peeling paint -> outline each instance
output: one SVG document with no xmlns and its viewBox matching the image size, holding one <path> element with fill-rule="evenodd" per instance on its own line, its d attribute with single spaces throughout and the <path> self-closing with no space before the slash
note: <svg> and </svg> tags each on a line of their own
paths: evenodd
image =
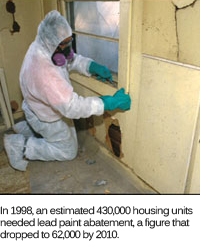
<svg viewBox="0 0 200 250">
<path fill-rule="evenodd" d="M 114 152 L 115 156 L 120 157 L 121 153 L 121 131 L 120 127 L 113 124 L 112 124 L 109 126 L 108 133 L 111 143 L 113 152 Z"/>
<path fill-rule="evenodd" d="M 112 151 L 114 155 L 120 158 L 121 158 L 124 156 L 122 152 L 121 145 L 121 131 L 118 120 L 117 119 L 113 119 L 109 113 L 107 112 L 105 112 L 103 116 L 104 116 L 104 122 L 106 130 L 106 144 L 111 151 Z"/>
<path fill-rule="evenodd" d="M 94 125 L 94 120 L 92 115 L 91 117 L 87 118 L 86 119 L 86 128 L 90 133 L 93 137 L 94 135 L 95 137 L 96 129 Z"/>
<path fill-rule="evenodd" d="M 14 113 L 18 110 L 19 106 L 20 105 L 16 102 L 18 101 L 13 100 L 10 102 L 12 111 Z"/>
<path fill-rule="evenodd" d="M 4 30 L 9 30 L 12 25 L 12 16 L 7 13 L 6 9 L 5 2 L 2 2 L 1 0 L 0 5 L 0 32 Z"/>
<path fill-rule="evenodd" d="M 198 0 L 172 0 L 172 2 L 178 9 L 187 8 L 188 6 L 192 6 L 193 8 L 194 3 Z"/>
</svg>

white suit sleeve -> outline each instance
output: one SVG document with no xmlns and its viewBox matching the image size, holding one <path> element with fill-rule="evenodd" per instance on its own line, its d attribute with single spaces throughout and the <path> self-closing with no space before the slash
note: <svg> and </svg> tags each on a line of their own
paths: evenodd
<svg viewBox="0 0 200 250">
<path fill-rule="evenodd" d="M 91 76 L 91 74 L 89 72 L 89 67 L 90 65 L 93 60 L 89 58 L 81 56 L 82 55 L 74 54 L 74 58 L 72 62 L 70 63 L 68 63 L 67 68 L 69 72 L 73 70 L 78 72 L 79 73 L 87 76 Z"/>
<path fill-rule="evenodd" d="M 79 96 L 77 93 L 73 92 L 72 94 L 72 98 L 70 101 L 70 102 L 65 103 L 59 107 L 57 107 L 57 110 L 64 116 L 68 118 L 73 119 L 86 118 L 91 116 L 92 115 L 102 115 L 104 112 L 104 104 L 102 100 L 98 97 L 87 97 Z"/>
<path fill-rule="evenodd" d="M 89 117 L 92 115 L 102 115 L 104 112 L 104 104 L 102 100 L 98 97 L 84 97 L 79 95 L 73 91 L 73 87 L 63 77 L 58 74 L 56 74 L 55 69 L 52 69 L 52 72 L 49 68 L 48 73 L 49 81 L 45 81 L 46 77 L 43 78 L 43 84 L 40 77 L 40 86 L 41 88 L 39 92 L 37 88 L 37 93 L 39 93 L 40 100 L 41 100 L 48 105 L 54 110 L 58 112 L 62 115 L 68 118 L 74 119 L 85 118 Z"/>
</svg>

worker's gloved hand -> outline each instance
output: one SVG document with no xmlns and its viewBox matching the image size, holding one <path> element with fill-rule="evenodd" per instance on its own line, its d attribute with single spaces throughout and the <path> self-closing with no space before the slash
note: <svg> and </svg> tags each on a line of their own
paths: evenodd
<svg viewBox="0 0 200 250">
<path fill-rule="evenodd" d="M 92 61 L 89 68 L 89 73 L 91 73 L 93 75 L 98 75 L 97 78 L 97 79 L 102 81 L 105 82 L 107 80 L 111 82 L 112 82 L 112 76 L 110 70 L 108 68 L 93 61 Z"/>
<path fill-rule="evenodd" d="M 131 99 L 129 95 L 127 94 L 125 94 L 125 92 L 124 88 L 122 88 L 116 92 L 113 96 L 101 96 L 100 98 L 103 100 L 104 104 L 104 110 L 109 110 L 111 111 L 115 109 L 128 110 L 130 109 L 131 103 Z"/>
</svg>

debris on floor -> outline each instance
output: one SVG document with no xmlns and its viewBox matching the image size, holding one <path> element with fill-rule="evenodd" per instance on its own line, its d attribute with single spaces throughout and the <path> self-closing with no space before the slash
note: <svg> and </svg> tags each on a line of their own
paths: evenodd
<svg viewBox="0 0 200 250">
<path fill-rule="evenodd" d="M 96 163 L 96 160 L 88 159 L 87 161 L 86 159 L 86 164 L 91 165 Z"/>
<path fill-rule="evenodd" d="M 134 180 L 129 172 L 123 169 L 121 165 L 101 151 L 98 143 L 93 136 L 84 131 L 78 131 L 79 153 L 77 157 L 73 160 L 60 162 L 56 161 L 52 162 L 30 161 L 29 164 L 31 187 L 32 193 L 74 194 L 117 194 L 130 194 L 149 193 L 153 193 L 149 188 L 145 188 L 143 183 L 135 177 Z"/>
<path fill-rule="evenodd" d="M 61 181 L 65 180 L 71 177 L 70 173 L 69 175 L 66 175 L 59 180 Z"/>
<path fill-rule="evenodd" d="M 108 184 L 107 183 L 107 181 L 105 180 L 97 180 L 95 183 L 96 186 L 100 186 Z"/>
<path fill-rule="evenodd" d="M 80 149 L 78 156 L 74 160 L 61 162 L 57 161 L 48 162 L 38 161 L 29 161 L 28 167 L 26 172 L 16 171 L 9 166 L 6 154 L 2 146 L 3 136 L 0 136 L 0 193 L 22 193 L 45 194 L 111 194 L 124 194 L 155 193 L 149 187 L 145 187 L 143 182 L 142 182 L 136 177 L 132 178 L 130 173 L 121 167 L 121 165 L 100 150 L 99 145 L 94 138 L 86 133 L 81 137 L 80 131 L 78 134 Z"/>
<path fill-rule="evenodd" d="M 104 193 L 105 194 L 110 194 L 111 192 L 109 190 L 105 190 Z"/>
</svg>

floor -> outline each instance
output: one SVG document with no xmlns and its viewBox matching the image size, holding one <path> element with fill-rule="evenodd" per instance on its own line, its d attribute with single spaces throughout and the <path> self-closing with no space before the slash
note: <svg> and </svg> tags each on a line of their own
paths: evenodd
<svg viewBox="0 0 200 250">
<path fill-rule="evenodd" d="M 120 164 L 112 157 L 111 153 L 107 153 L 88 132 L 84 131 L 78 132 L 79 150 L 77 158 L 71 161 L 55 162 L 30 161 L 26 172 L 17 171 L 10 167 L 7 157 L 3 148 L 3 133 L 0 133 L 0 193 L 21 193 L 44 194 L 148 194 L 155 193 L 151 188 L 146 185 L 136 176 Z M 11 131 L 7 131 L 7 133 L 14 133 Z"/>
</svg>

